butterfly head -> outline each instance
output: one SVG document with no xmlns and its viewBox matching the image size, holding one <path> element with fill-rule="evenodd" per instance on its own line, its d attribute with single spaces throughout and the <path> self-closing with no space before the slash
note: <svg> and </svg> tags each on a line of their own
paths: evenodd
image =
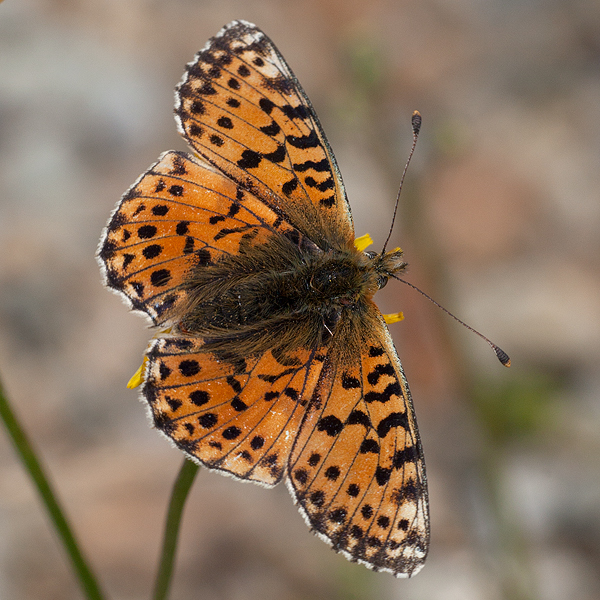
<svg viewBox="0 0 600 600">
<path fill-rule="evenodd" d="M 374 278 L 376 285 L 376 289 L 372 292 L 374 293 L 385 286 L 390 278 L 395 274 L 405 270 L 408 264 L 403 260 L 403 252 L 399 247 L 394 250 L 386 253 L 378 253 L 369 251 L 364 253 L 370 260 L 370 266 L 374 274 Z"/>
</svg>

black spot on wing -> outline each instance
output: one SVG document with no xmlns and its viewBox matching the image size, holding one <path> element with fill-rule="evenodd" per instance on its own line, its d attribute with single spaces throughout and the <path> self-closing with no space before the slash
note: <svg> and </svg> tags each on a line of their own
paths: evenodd
<svg viewBox="0 0 600 600">
<path fill-rule="evenodd" d="M 206 413 L 202 415 L 198 418 L 199 425 L 205 429 L 209 429 L 214 427 L 218 423 L 218 418 L 216 414 L 212 413 Z"/>
<path fill-rule="evenodd" d="M 389 481 L 391 473 L 391 469 L 378 466 L 375 473 L 375 478 L 380 487 L 384 485 Z"/>
<path fill-rule="evenodd" d="M 281 107 L 282 112 L 290 119 L 298 119 L 303 120 L 310 116 L 310 112 L 308 108 L 304 105 L 300 105 L 295 107 L 288 104 Z"/>
<path fill-rule="evenodd" d="M 159 216 L 165 216 L 169 211 L 169 207 L 165 205 L 156 205 L 152 207 L 151 211 L 154 215 Z"/>
<path fill-rule="evenodd" d="M 417 462 L 418 458 L 418 454 L 417 450 L 415 446 L 404 447 L 402 450 L 396 450 L 392 462 L 393 468 L 400 469 L 407 463 Z"/>
<path fill-rule="evenodd" d="M 127 270 L 127 268 L 135 258 L 135 254 L 125 253 L 123 256 L 122 268 Z"/>
<path fill-rule="evenodd" d="M 325 470 L 324 474 L 326 478 L 332 481 L 336 481 L 339 477 L 341 473 L 341 471 L 339 467 L 334 465 L 329 467 Z"/>
<path fill-rule="evenodd" d="M 356 497 L 358 496 L 360 492 L 360 488 L 357 484 L 353 483 L 348 486 L 347 490 L 347 494 L 352 497 Z"/>
<path fill-rule="evenodd" d="M 259 106 L 265 113 L 270 115 L 273 110 L 276 106 L 274 102 L 267 98 L 261 98 L 259 101 Z"/>
<path fill-rule="evenodd" d="M 334 437 L 338 435 L 343 430 L 344 426 L 340 419 L 333 415 L 328 415 L 320 419 L 317 425 L 318 431 L 323 431 L 327 433 L 330 437 Z"/>
<path fill-rule="evenodd" d="M 206 111 L 205 105 L 202 101 L 198 100 L 193 100 L 189 106 L 190 106 L 190 110 L 193 114 L 198 115 L 203 115 Z"/>
<path fill-rule="evenodd" d="M 274 121 L 273 121 L 268 125 L 260 127 L 260 131 L 269 136 L 273 137 L 279 134 L 281 130 L 280 126 Z"/>
<path fill-rule="evenodd" d="M 182 236 L 187 234 L 188 233 L 189 221 L 181 221 L 177 224 L 176 228 L 176 232 L 177 234 Z"/>
<path fill-rule="evenodd" d="M 162 246 L 155 244 L 151 244 L 143 249 L 142 253 L 146 259 L 151 259 L 155 258 L 161 254 L 162 250 Z"/>
<path fill-rule="evenodd" d="M 394 381 L 386 386 L 386 388 L 381 392 L 369 391 L 364 397 L 365 402 L 369 403 L 374 402 L 378 402 L 385 403 L 389 401 L 393 396 L 401 396 L 402 392 L 400 384 L 396 381 Z"/>
<path fill-rule="evenodd" d="M 243 77 L 247 77 L 250 73 L 250 69 L 244 64 L 243 64 L 239 66 L 237 71 L 239 75 Z"/>
<path fill-rule="evenodd" d="M 275 163 L 280 163 L 284 161 L 287 156 L 286 150 L 283 145 L 279 145 L 277 149 L 270 153 L 265 154 L 263 157 Z"/>
<path fill-rule="evenodd" d="M 360 381 L 356 378 L 351 376 L 345 372 L 342 376 L 342 380 L 341 384 L 344 389 L 355 389 L 361 387 Z"/>
<path fill-rule="evenodd" d="M 370 419 L 367 414 L 362 411 L 358 410 L 353 410 L 349 416 L 346 423 L 349 425 L 353 425 L 357 424 L 362 425 L 368 430 L 372 428 L 372 424 Z"/>
<path fill-rule="evenodd" d="M 192 403 L 197 406 L 201 406 L 208 403 L 210 399 L 210 395 L 206 391 L 202 390 L 194 390 L 189 394 L 189 398 Z"/>
<path fill-rule="evenodd" d="M 167 269 L 160 269 L 153 271 L 150 275 L 150 279 L 153 285 L 157 287 L 162 287 L 168 284 L 171 278 L 171 272 Z"/>
<path fill-rule="evenodd" d="M 243 169 L 249 169 L 258 167 L 263 157 L 261 153 L 251 150 L 243 150 L 242 157 L 237 162 L 238 166 Z"/>
<path fill-rule="evenodd" d="M 200 372 L 200 367 L 199 363 L 195 360 L 190 359 L 188 360 L 184 360 L 180 362 L 179 366 L 179 370 L 181 374 L 185 377 L 191 377 L 195 375 Z"/>
<path fill-rule="evenodd" d="M 292 146 L 300 149 L 304 149 L 317 147 L 320 145 L 320 141 L 315 131 L 313 129 L 308 135 L 300 136 L 287 136 L 286 141 Z"/>
<path fill-rule="evenodd" d="M 330 162 L 325 158 L 320 161 L 316 162 L 312 160 L 308 160 L 302 163 L 297 163 L 293 164 L 294 171 L 299 172 L 303 172 L 309 170 L 313 170 L 319 172 L 324 172 L 330 170 Z"/>
<path fill-rule="evenodd" d="M 305 178 L 305 182 L 308 186 L 316 189 L 322 192 L 329 190 L 334 188 L 334 183 L 332 178 L 330 177 L 323 181 L 324 182 L 318 183 L 313 177 L 309 176 Z"/>
<path fill-rule="evenodd" d="M 372 385 L 376 385 L 382 375 L 395 376 L 395 370 L 391 363 L 386 363 L 377 365 L 367 376 L 368 382 Z"/>
<path fill-rule="evenodd" d="M 254 436 L 250 442 L 250 445 L 253 450 L 257 450 L 261 449 L 264 445 L 265 441 L 263 437 L 261 436 Z"/>
<path fill-rule="evenodd" d="M 231 426 L 222 431 L 222 437 L 228 440 L 232 440 L 235 439 L 241 435 L 242 431 L 241 429 L 235 426 Z"/>
<path fill-rule="evenodd" d="M 312 453 L 308 460 L 308 464 L 313 467 L 317 465 L 320 461 L 321 459 L 321 455 L 317 453 Z"/>
<path fill-rule="evenodd" d="M 222 128 L 225 129 L 233 129 L 233 125 L 232 121 L 229 117 L 223 116 L 221 116 L 217 121 L 217 125 Z"/>
<path fill-rule="evenodd" d="M 378 454 L 380 450 L 379 444 L 373 439 L 365 439 L 361 444 L 359 452 L 363 454 L 371 453 Z"/>
<path fill-rule="evenodd" d="M 292 193 L 298 186 L 298 181 L 295 177 L 290 180 L 286 182 L 282 185 L 282 190 L 285 195 L 289 197 Z"/>
<path fill-rule="evenodd" d="M 377 427 L 377 433 L 380 438 L 386 437 L 390 430 L 395 427 L 400 427 L 406 430 L 408 429 L 408 421 L 407 414 L 405 413 L 394 412 L 389 414 L 388 416 L 381 420 Z"/>
<path fill-rule="evenodd" d="M 137 234 L 140 239 L 149 239 L 155 236 L 157 232 L 157 227 L 150 225 L 145 225 L 138 228 Z"/>
<path fill-rule="evenodd" d="M 172 195 L 176 197 L 180 197 L 183 196 L 183 192 L 184 190 L 183 186 L 179 185 L 173 185 L 169 187 L 168 192 Z"/>
</svg>

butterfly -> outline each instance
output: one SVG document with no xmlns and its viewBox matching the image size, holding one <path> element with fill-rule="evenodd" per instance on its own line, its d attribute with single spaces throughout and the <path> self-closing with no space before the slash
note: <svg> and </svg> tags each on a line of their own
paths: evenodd
<svg viewBox="0 0 600 600">
<path fill-rule="evenodd" d="M 366 252 L 355 238 L 350 208 L 337 163 L 309 99 L 277 48 L 259 28 L 245 21 L 230 22 L 197 53 L 176 90 L 175 115 L 179 130 L 194 152 L 166 151 L 121 198 L 103 233 L 98 254 L 106 285 L 122 295 L 131 307 L 165 330 L 155 336 L 146 353 L 143 394 L 156 428 L 196 463 L 239 479 L 271 487 L 284 480 L 311 529 L 348 559 L 400 577 L 411 577 L 423 566 L 429 543 L 428 499 L 424 460 L 409 387 L 383 316 L 371 298 L 391 277 L 407 268 L 400 249 L 380 253 Z"/>
</svg>

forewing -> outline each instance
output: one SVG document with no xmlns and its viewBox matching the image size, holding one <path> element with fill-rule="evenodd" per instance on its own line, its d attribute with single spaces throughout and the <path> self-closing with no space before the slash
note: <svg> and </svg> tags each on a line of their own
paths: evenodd
<svg viewBox="0 0 600 600">
<path fill-rule="evenodd" d="M 350 209 L 335 159 L 308 98 L 289 67 L 270 39 L 258 27 L 243 21 L 234 21 L 222 29 L 190 63 L 176 94 L 176 114 L 180 130 L 194 150 L 246 189 L 253 192 L 273 206 L 284 210 L 294 224 L 323 249 L 351 241 L 354 237 Z"/>
<path fill-rule="evenodd" d="M 148 363 L 143 393 L 148 403 L 156 427 L 193 459 L 212 469 L 221 470 L 241 479 L 254 481 L 269 486 L 276 484 L 282 477 L 287 466 L 290 452 L 304 414 L 307 401 L 314 389 L 322 366 L 314 351 L 301 349 L 283 354 L 269 351 L 258 357 L 222 360 L 210 351 L 199 338 L 169 336 L 155 340 L 148 353 Z"/>
<path fill-rule="evenodd" d="M 99 250 L 99 258 L 104 270 L 106 284 L 126 297 L 134 309 L 147 313 L 157 325 L 163 323 L 175 314 L 185 295 L 183 286 L 191 270 L 198 267 L 210 265 L 223 255 L 239 253 L 241 245 L 261 245 L 272 235 L 286 235 L 296 243 L 302 243 L 302 237 L 280 214 L 211 166 L 185 153 L 169 151 L 165 153 L 130 189 L 120 201 L 103 234 Z"/>
<path fill-rule="evenodd" d="M 397 576 L 411 576 L 421 568 L 426 557 L 429 537 L 429 521 L 425 467 L 409 389 L 398 357 L 384 322 L 375 305 L 371 305 L 371 325 L 366 330 L 350 332 L 361 340 L 362 351 L 353 361 L 326 360 L 314 398 L 318 397 L 321 409 L 308 413 L 292 452 L 288 474 L 288 483 L 310 525 L 339 552 L 376 570 L 390 571 Z M 334 346 L 328 356 L 335 352 Z"/>
</svg>

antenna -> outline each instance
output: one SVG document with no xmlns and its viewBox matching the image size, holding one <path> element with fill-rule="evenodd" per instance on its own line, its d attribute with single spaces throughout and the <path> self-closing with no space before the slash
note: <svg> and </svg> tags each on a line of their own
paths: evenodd
<svg viewBox="0 0 600 600">
<path fill-rule="evenodd" d="M 510 367 L 511 365 L 510 357 L 498 346 L 478 331 L 468 325 L 445 308 L 416 286 L 409 282 L 391 273 L 391 277 L 409 286 L 418 292 L 466 328 L 477 335 L 488 343 L 494 352 L 499 361 L 506 367 Z"/>
<path fill-rule="evenodd" d="M 390 276 L 414 289 L 435 305 L 446 313 L 451 317 L 469 330 L 477 335 L 489 344 L 498 359 L 505 367 L 511 367 L 510 357 L 498 346 L 478 331 L 468 325 L 453 314 L 416 286 L 413 284 L 391 273 Z M 391 224 L 390 229 L 382 250 L 380 255 L 384 255 L 393 230 L 401 192 L 406 173 L 415 149 L 422 122 L 422 117 L 418 110 L 414 110 L 411 120 L 413 133 L 413 141 L 407 161 L 403 171 L 397 195 Z"/>
<path fill-rule="evenodd" d="M 401 179 L 400 184 L 395 203 L 393 215 L 389 232 L 386 240 L 381 251 L 381 255 L 384 255 L 389 241 L 391 237 L 398 208 L 400 196 L 406 173 L 415 149 L 422 122 L 422 117 L 418 110 L 414 110 L 411 120 L 413 133 L 413 142 Z"/>
</svg>

